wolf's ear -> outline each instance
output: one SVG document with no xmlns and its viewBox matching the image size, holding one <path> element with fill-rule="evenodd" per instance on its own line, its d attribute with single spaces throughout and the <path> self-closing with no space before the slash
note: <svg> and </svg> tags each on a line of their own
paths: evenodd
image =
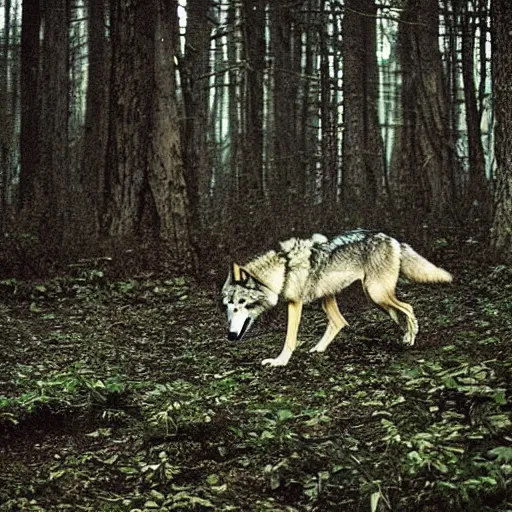
<svg viewBox="0 0 512 512">
<path fill-rule="evenodd" d="M 248 278 L 247 274 L 237 263 L 233 263 L 231 268 L 228 274 L 228 276 L 222 288 L 223 291 L 232 284 L 235 283 L 245 282 Z"/>
<path fill-rule="evenodd" d="M 232 275 L 234 279 L 235 283 L 247 283 L 250 278 L 251 277 L 246 270 L 242 267 L 235 263 L 233 263 L 232 271 Z"/>
<path fill-rule="evenodd" d="M 231 269 L 229 270 L 227 278 L 221 289 L 222 293 L 232 284 L 234 278 L 233 273 L 233 269 Z"/>
<path fill-rule="evenodd" d="M 239 265 L 233 262 L 231 274 L 235 282 L 237 282 L 241 281 L 241 269 Z"/>
</svg>

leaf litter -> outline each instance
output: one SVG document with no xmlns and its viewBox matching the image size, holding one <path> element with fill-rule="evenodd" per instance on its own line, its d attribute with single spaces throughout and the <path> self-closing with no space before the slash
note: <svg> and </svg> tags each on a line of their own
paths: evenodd
<svg viewBox="0 0 512 512">
<path fill-rule="evenodd" d="M 225 323 L 215 295 L 183 277 L 111 279 L 102 271 L 91 271 L 78 277 L 67 276 L 37 283 L 1 281 L 0 328 L 3 349 L 0 364 L 0 511 L 147 511 L 154 510 L 359 511 L 478 511 L 511 509 L 512 450 L 511 381 L 512 292 L 504 283 L 512 274 L 508 267 L 469 267 L 452 287 L 402 286 L 402 290 L 414 304 L 422 328 L 416 346 L 407 350 L 395 343 L 400 334 L 384 315 L 364 304 L 339 299 L 350 325 L 323 356 L 307 353 L 324 326 L 319 306 L 307 308 L 300 333 L 302 343 L 286 368 L 262 368 L 259 361 L 280 351 L 285 328 L 284 310 L 260 320 L 258 334 L 237 345 L 224 338 Z"/>
</svg>

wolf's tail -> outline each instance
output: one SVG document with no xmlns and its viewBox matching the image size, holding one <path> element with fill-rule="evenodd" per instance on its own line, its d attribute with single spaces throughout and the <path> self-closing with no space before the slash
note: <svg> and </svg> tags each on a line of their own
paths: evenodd
<svg viewBox="0 0 512 512">
<path fill-rule="evenodd" d="M 450 282 L 454 279 L 451 274 L 443 269 L 436 266 L 416 252 L 408 244 L 402 243 L 401 246 L 401 260 L 400 269 L 403 274 L 409 279 L 416 282 Z"/>
</svg>

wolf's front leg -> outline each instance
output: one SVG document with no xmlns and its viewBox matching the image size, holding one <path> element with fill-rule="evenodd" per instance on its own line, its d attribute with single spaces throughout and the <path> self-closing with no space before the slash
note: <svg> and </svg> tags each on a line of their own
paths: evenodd
<svg viewBox="0 0 512 512">
<path fill-rule="evenodd" d="M 286 366 L 297 344 L 297 337 L 301 316 L 302 309 L 303 305 L 302 301 L 297 302 L 288 302 L 288 320 L 285 344 L 281 353 L 276 359 L 266 359 L 262 361 L 262 365 L 279 366 Z"/>
<path fill-rule="evenodd" d="M 324 334 L 320 341 L 309 351 L 312 352 L 317 352 L 321 353 L 325 351 L 330 344 L 341 329 L 349 325 L 346 320 L 340 312 L 335 297 L 333 296 L 328 296 L 323 299 L 322 307 L 328 318 L 328 325 Z"/>
<path fill-rule="evenodd" d="M 273 358 L 265 359 L 262 361 L 262 365 L 268 365 L 273 367 L 282 366 L 286 366 L 292 354 L 292 350 L 287 350 L 285 346 L 285 348 L 277 358 L 271 359 Z"/>
</svg>

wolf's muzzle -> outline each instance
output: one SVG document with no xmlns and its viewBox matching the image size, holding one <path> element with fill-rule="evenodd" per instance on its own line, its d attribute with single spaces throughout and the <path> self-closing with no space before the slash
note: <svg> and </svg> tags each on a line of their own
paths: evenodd
<svg viewBox="0 0 512 512">
<path fill-rule="evenodd" d="M 237 341 L 242 339 L 251 325 L 253 321 L 250 317 L 246 317 L 244 321 L 240 330 L 239 331 L 229 330 L 228 331 L 227 337 L 229 341 Z"/>
</svg>

